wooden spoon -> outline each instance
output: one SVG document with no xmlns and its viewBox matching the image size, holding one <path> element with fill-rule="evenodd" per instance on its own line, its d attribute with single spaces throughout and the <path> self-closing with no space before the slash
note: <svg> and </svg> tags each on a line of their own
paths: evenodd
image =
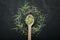
<svg viewBox="0 0 60 40">
<path fill-rule="evenodd" d="M 27 15 L 26 19 L 25 20 L 25 21 L 28 26 L 28 40 L 31 40 L 31 28 L 34 23 L 34 18 L 31 14 Z"/>
</svg>

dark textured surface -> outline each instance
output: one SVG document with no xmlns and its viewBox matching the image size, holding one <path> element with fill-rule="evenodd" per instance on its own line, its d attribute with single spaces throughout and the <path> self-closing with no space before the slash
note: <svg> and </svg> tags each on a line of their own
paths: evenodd
<svg viewBox="0 0 60 40">
<path fill-rule="evenodd" d="M 59 15 L 60 11 L 60 0 L 33 0 L 34 2 L 33 3 L 41 9 L 43 13 L 49 14 L 48 15 L 46 22 L 47 24 L 45 28 L 43 28 L 42 33 L 41 31 L 40 35 L 37 36 L 39 37 L 33 37 L 34 40 L 55 40 L 53 39 L 58 40 L 59 39 L 60 33 L 59 34 L 60 30 L 60 13 Z M 20 6 L 25 2 L 22 0 L 0 0 L 0 39 L 3 40 L 16 40 L 17 38 L 16 39 L 17 35 L 17 31 L 16 33 L 13 29 L 13 31 L 11 30 L 10 29 L 14 27 L 14 26 L 13 22 L 14 24 L 12 16 L 15 15 L 16 12 L 19 7 Z M 25 38 L 21 38 L 20 40 L 24 39 Z M 31 2 L 31 1 L 30 0 L 30 2 Z M 21 36 L 21 35 L 20 34 L 20 36 Z"/>
</svg>

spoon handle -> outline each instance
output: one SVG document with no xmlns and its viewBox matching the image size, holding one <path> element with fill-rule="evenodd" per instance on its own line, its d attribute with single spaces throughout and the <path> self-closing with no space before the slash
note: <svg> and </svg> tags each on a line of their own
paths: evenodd
<svg viewBox="0 0 60 40">
<path fill-rule="evenodd" d="M 28 40 L 31 40 L 31 26 L 28 26 Z"/>
</svg>

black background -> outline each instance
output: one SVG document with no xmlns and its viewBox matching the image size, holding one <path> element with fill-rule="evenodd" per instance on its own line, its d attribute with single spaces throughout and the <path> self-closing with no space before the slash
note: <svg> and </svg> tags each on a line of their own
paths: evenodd
<svg viewBox="0 0 60 40">
<path fill-rule="evenodd" d="M 47 23 L 46 27 L 44 27 L 39 36 L 38 34 L 38 37 L 34 37 L 31 39 L 36 40 L 56 40 L 60 39 L 60 0 L 33 0 L 33 3 L 40 8 L 43 13 L 48 14 L 48 17 L 46 19 L 46 25 Z M 24 0 L 0 0 L 0 40 L 17 40 L 17 37 L 18 33 L 14 30 L 9 30 L 14 27 L 14 25 L 13 22 L 14 24 L 12 16 L 14 16 L 17 10 L 24 2 Z M 25 38 L 20 37 L 20 40 L 23 40 Z M 32 2 L 32 0 L 28 1 L 31 2 Z"/>
</svg>

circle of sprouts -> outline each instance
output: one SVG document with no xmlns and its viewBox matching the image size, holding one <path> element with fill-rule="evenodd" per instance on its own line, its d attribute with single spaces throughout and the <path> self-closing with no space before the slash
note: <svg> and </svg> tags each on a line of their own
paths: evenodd
<svg viewBox="0 0 60 40">
<path fill-rule="evenodd" d="M 31 11 L 31 13 L 34 17 L 34 21 L 35 21 L 32 27 L 32 34 L 38 34 L 39 33 L 41 28 L 45 26 L 44 22 L 45 18 L 45 17 L 38 8 L 32 5 L 26 4 L 25 5 L 18 9 L 18 11 L 15 16 L 15 20 L 16 28 L 20 29 L 21 33 L 25 35 L 27 35 L 28 31 L 27 27 L 25 26 L 27 26 L 25 22 L 25 19 L 28 14 L 30 14 Z"/>
</svg>

